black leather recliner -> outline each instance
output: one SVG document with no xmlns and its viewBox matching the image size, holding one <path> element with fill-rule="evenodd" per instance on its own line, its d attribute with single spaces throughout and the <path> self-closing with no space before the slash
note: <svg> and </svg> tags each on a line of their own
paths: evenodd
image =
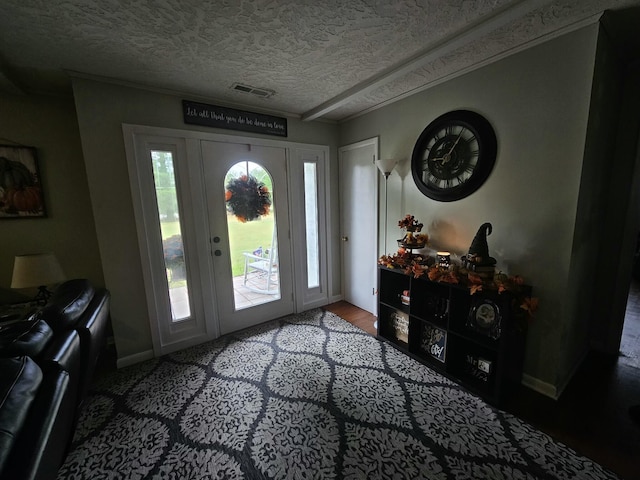
<svg viewBox="0 0 640 480">
<path fill-rule="evenodd" d="M 7 465 L 11 458 L 11 454 L 14 445 L 21 432 L 43 379 L 42 371 L 36 363 L 30 357 L 22 356 L 20 357 L 0 358 L 0 470 L 6 478 Z"/>
<path fill-rule="evenodd" d="M 63 462 L 71 442 L 79 413 L 89 388 L 96 364 L 105 344 L 109 319 L 109 292 L 104 289 L 95 290 L 87 280 L 71 280 L 58 288 L 46 306 L 31 319 L 0 329 L 0 480 L 56 479 L 58 469 Z"/>
<path fill-rule="evenodd" d="M 57 288 L 47 304 L 40 313 L 40 317 L 48 323 L 56 334 L 71 330 L 77 331 L 79 335 L 82 362 L 79 383 L 78 409 L 80 409 L 88 391 L 99 358 L 106 345 L 107 331 L 109 319 L 110 292 L 105 289 L 95 289 L 87 279 L 76 279 L 65 282 Z"/>
<path fill-rule="evenodd" d="M 37 318 L 14 325 L 0 332 L 0 353 L 3 373 L 6 364 L 8 376 L 13 376 L 14 386 L 10 383 L 11 378 L 2 380 L 2 388 L 6 389 L 0 409 L 1 414 L 0 429 L 10 436 L 10 452 L 0 468 L 0 478 L 15 479 L 53 478 L 50 472 L 56 472 L 64 458 L 73 434 L 76 411 L 80 364 L 80 346 L 78 333 L 72 330 L 56 337 L 47 323 Z M 16 407 L 27 384 L 32 389 L 33 397 Z M 14 409 L 19 409 L 21 414 L 11 415 Z"/>
</svg>

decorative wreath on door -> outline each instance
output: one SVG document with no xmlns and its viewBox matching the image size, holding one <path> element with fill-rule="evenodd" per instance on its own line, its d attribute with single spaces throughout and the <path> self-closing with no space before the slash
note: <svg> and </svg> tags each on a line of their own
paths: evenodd
<svg viewBox="0 0 640 480">
<path fill-rule="evenodd" d="M 265 184 L 259 181 L 254 177 L 250 175 L 244 175 L 230 180 L 226 186 L 226 191 L 225 195 L 227 210 L 234 215 L 242 223 L 255 220 L 265 215 L 269 214 L 271 203 L 271 195 Z"/>
</svg>

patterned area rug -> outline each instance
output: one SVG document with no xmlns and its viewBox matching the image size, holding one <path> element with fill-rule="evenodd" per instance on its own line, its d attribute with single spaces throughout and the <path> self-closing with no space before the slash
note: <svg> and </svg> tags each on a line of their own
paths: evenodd
<svg viewBox="0 0 640 480">
<path fill-rule="evenodd" d="M 113 373 L 98 381 L 78 426 L 72 449 L 59 473 L 59 479 L 418 479 L 616 479 L 615 475 L 511 415 L 496 409 L 452 382 L 330 313 L 318 309 L 268 323 L 255 328 Z"/>
</svg>

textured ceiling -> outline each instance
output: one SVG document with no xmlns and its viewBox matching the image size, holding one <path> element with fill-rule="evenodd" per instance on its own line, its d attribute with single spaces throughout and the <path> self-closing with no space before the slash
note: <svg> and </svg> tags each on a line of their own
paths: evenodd
<svg viewBox="0 0 640 480">
<path fill-rule="evenodd" d="M 338 120 L 350 117 L 544 39 L 551 35 L 596 20 L 605 9 L 624 11 L 640 9 L 640 0 L 290 0 L 57 0 L 0 0 L 0 91 L 51 93 L 70 92 L 69 72 L 175 91 L 187 96 L 203 97 L 215 102 L 296 115 L 306 119 L 320 118 Z M 277 92 L 267 100 L 230 89 L 237 82 Z"/>
</svg>

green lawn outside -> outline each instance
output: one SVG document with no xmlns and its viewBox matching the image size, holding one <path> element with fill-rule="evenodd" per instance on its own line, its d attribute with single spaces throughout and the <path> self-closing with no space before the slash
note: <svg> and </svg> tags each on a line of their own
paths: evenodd
<svg viewBox="0 0 640 480">
<path fill-rule="evenodd" d="M 273 214 L 253 221 L 245 223 L 238 222 L 233 215 L 227 216 L 229 231 L 231 250 L 232 273 L 234 277 L 244 273 L 244 259 L 243 252 L 252 252 L 260 247 L 264 250 L 270 248 L 272 240 L 274 220 Z"/>
<path fill-rule="evenodd" d="M 163 240 L 174 235 L 179 233 L 180 226 L 178 221 L 172 221 L 170 222 L 166 221 L 161 222 L 161 227 Z"/>
<path fill-rule="evenodd" d="M 244 259 L 243 252 L 252 252 L 260 247 L 266 249 L 270 247 L 272 239 L 274 220 L 274 216 L 271 214 L 256 220 L 245 223 L 238 222 L 232 214 L 227 216 L 229 231 L 231 250 L 232 273 L 234 277 L 244 274 Z M 179 233 L 179 224 L 176 220 L 172 222 L 162 222 L 162 228 L 163 240 Z"/>
</svg>

